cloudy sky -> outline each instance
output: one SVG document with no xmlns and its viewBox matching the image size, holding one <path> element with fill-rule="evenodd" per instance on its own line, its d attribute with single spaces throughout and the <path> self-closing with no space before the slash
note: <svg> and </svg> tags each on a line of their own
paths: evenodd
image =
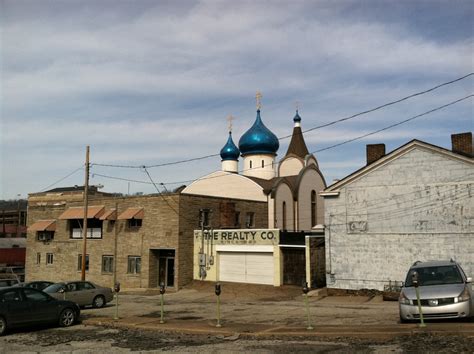
<svg viewBox="0 0 474 354">
<path fill-rule="evenodd" d="M 219 153 L 227 138 L 227 115 L 235 116 L 233 132 L 235 142 L 251 126 L 255 118 L 255 92 L 262 91 L 262 119 L 279 138 L 292 132 L 295 101 L 299 102 L 303 130 L 366 110 L 473 72 L 473 30 L 474 6 L 472 1 L 229 1 L 104 1 L 46 1 L 0 0 L 1 55 L 0 198 L 9 199 L 50 188 L 83 184 L 86 144 L 91 146 L 91 163 L 130 165 L 153 165 Z M 388 152 L 415 138 L 447 148 L 451 148 L 450 133 L 473 131 L 473 102 L 471 98 L 457 104 L 370 137 L 315 154 L 327 181 L 342 177 L 365 165 L 365 144 L 384 142 Z M 308 132 L 305 137 L 309 150 L 313 152 L 384 127 L 474 93 L 474 77 L 470 77 L 432 92 L 348 121 Z M 187 163 L 150 168 L 151 178 L 171 189 L 220 168 L 219 156 Z M 92 165 L 91 183 L 104 185 L 104 191 L 130 193 L 155 191 L 150 185 L 111 179 L 99 175 L 142 181 L 149 181 L 143 170 Z M 278 157 L 284 156 L 289 139 L 281 139 Z"/>
</svg>

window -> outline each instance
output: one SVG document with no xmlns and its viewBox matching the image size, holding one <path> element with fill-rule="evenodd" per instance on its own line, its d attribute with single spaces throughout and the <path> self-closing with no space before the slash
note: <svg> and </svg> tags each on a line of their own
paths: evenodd
<svg viewBox="0 0 474 354">
<path fill-rule="evenodd" d="M 316 218 L 316 192 L 313 190 L 312 189 L 311 196 L 311 226 L 315 226 L 317 221 Z"/>
<path fill-rule="evenodd" d="M 251 159 L 249 163 L 250 169 L 252 169 L 252 163 Z"/>
<path fill-rule="evenodd" d="M 264 168 L 264 160 L 262 160 L 262 168 Z"/>
<path fill-rule="evenodd" d="M 235 227 L 239 227 L 240 225 L 240 212 L 238 211 L 236 211 L 234 215 L 234 225 Z"/>
<path fill-rule="evenodd" d="M 142 219 L 137 219 L 133 218 L 128 220 L 128 227 L 131 228 L 138 228 L 142 226 Z"/>
<path fill-rule="evenodd" d="M 82 270 L 82 254 L 78 254 L 78 257 L 77 270 L 80 271 Z M 89 254 L 86 254 L 85 265 L 85 271 L 88 271 L 89 269 Z"/>
<path fill-rule="evenodd" d="M 209 227 L 210 225 L 210 209 L 200 209 L 199 222 L 199 227 Z"/>
<path fill-rule="evenodd" d="M 49 296 L 46 295 L 39 291 L 34 290 L 32 289 L 24 288 L 24 294 L 25 296 L 28 301 L 37 302 L 46 302 L 49 300 Z"/>
<path fill-rule="evenodd" d="M 21 301 L 21 298 L 18 290 L 9 290 L 11 291 L 4 292 L 2 297 L 0 294 L 1 297 L 1 300 L 6 302 L 17 301 Z"/>
<path fill-rule="evenodd" d="M 102 237 L 102 229 L 103 221 L 98 219 L 88 219 L 87 224 L 87 238 L 97 239 Z M 81 239 L 82 237 L 83 223 L 83 219 L 73 219 L 69 220 L 70 230 L 70 237 L 74 239 Z"/>
<path fill-rule="evenodd" d="M 53 239 L 54 239 L 54 231 L 38 231 L 37 234 L 37 240 L 40 241 L 49 241 Z"/>
<path fill-rule="evenodd" d="M 246 215 L 246 222 L 245 226 L 248 228 L 253 227 L 254 225 L 254 212 L 247 212 Z"/>
<path fill-rule="evenodd" d="M 114 258 L 113 256 L 105 255 L 103 256 L 102 257 L 102 272 L 105 273 L 113 273 L 114 267 Z"/>
<path fill-rule="evenodd" d="M 87 290 L 91 290 L 96 288 L 90 283 L 88 282 L 78 282 L 77 285 L 77 289 L 78 291 Z"/>
<path fill-rule="evenodd" d="M 285 200 L 282 204 L 282 229 L 285 230 L 287 229 L 286 224 L 287 218 L 287 214 L 286 203 Z"/>
<path fill-rule="evenodd" d="M 132 274 L 139 274 L 141 271 L 141 257 L 139 256 L 128 256 L 128 264 L 127 273 Z"/>
<path fill-rule="evenodd" d="M 36 263 L 37 265 L 41 264 L 41 253 L 37 253 L 36 258 Z"/>
<path fill-rule="evenodd" d="M 46 264 L 48 265 L 52 265 L 53 263 L 53 253 L 46 253 Z"/>
</svg>

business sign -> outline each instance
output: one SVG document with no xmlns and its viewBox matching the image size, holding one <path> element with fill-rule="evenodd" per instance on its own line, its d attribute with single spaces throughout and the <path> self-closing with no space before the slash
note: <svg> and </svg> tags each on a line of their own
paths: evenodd
<svg viewBox="0 0 474 354">
<path fill-rule="evenodd" d="M 234 230 L 208 230 L 204 231 L 204 240 L 207 240 L 215 244 L 244 244 L 267 245 L 277 245 L 279 242 L 279 230 L 277 229 L 256 230 L 250 229 L 238 229 Z M 195 239 L 201 239 L 201 231 L 195 230 Z"/>
</svg>

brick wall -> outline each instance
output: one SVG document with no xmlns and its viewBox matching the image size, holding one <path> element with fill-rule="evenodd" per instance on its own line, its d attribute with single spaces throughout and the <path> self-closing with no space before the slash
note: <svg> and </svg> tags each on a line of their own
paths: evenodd
<svg viewBox="0 0 474 354">
<path fill-rule="evenodd" d="M 266 227 L 268 217 L 266 203 L 187 195 L 172 194 L 160 196 L 138 196 L 118 197 L 90 196 L 89 206 L 103 205 L 106 210 L 118 207 L 118 215 L 127 209 L 140 207 L 145 209 L 141 227 L 130 229 L 127 225 L 127 220 L 103 221 L 102 239 L 87 239 L 87 254 L 89 254 L 89 269 L 86 275 L 87 279 L 105 286 L 113 286 L 114 274 L 102 273 L 102 255 L 116 256 L 117 265 L 116 272 L 117 281 L 121 282 L 122 288 L 144 288 L 158 286 L 157 256 L 154 250 L 161 249 L 175 250 L 175 283 L 179 288 L 192 280 L 193 256 L 193 230 L 198 228 L 199 208 L 210 208 L 214 210 L 212 217 L 212 225 L 217 228 L 221 226 L 220 206 L 224 203 L 234 203 L 236 208 L 243 216 L 248 210 L 256 213 L 255 227 Z M 39 220 L 56 219 L 56 231 L 53 240 L 47 243 L 36 240 L 36 232 L 28 232 L 26 260 L 26 281 L 41 280 L 60 281 L 80 279 L 81 273 L 77 268 L 79 254 L 82 254 L 82 239 L 71 239 L 70 234 L 70 223 L 75 220 L 58 220 L 59 216 L 70 207 L 82 206 L 82 195 L 33 195 L 29 200 L 28 226 Z M 141 256 L 141 274 L 127 274 L 128 256 Z M 52 253 L 55 257 L 52 265 L 46 265 L 46 253 Z M 37 253 L 41 254 L 41 263 L 37 264 Z"/>
</svg>

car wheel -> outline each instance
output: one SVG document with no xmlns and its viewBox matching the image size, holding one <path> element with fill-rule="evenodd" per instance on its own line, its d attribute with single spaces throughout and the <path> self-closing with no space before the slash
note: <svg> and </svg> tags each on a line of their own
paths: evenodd
<svg viewBox="0 0 474 354">
<path fill-rule="evenodd" d="M 92 302 L 93 307 L 98 308 L 102 308 L 106 304 L 105 297 L 101 295 L 97 295 L 93 300 L 93 304 Z"/>
<path fill-rule="evenodd" d="M 0 317 L 0 336 L 4 334 L 5 334 L 5 333 L 7 329 L 7 325 L 6 320 L 2 317 Z"/>
<path fill-rule="evenodd" d="M 69 308 L 65 308 L 61 313 L 59 318 L 59 322 L 60 326 L 64 327 L 68 327 L 72 325 L 75 321 L 75 314 L 73 310 Z"/>
</svg>

